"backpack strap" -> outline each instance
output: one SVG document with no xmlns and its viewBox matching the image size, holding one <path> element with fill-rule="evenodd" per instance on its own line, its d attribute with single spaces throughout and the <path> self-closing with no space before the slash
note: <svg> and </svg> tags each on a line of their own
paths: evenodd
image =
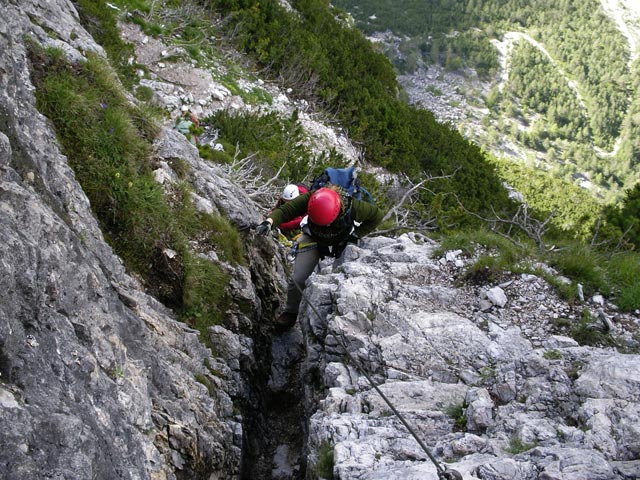
<svg viewBox="0 0 640 480">
<path fill-rule="evenodd" d="M 373 197 L 369 191 L 363 187 L 359 185 L 358 187 L 359 191 L 365 194 L 368 200 L 368 202 L 373 204 L 375 203 Z"/>
</svg>

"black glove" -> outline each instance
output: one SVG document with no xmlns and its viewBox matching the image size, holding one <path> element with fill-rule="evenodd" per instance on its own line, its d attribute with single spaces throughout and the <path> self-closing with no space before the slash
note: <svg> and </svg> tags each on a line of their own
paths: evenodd
<svg viewBox="0 0 640 480">
<path fill-rule="evenodd" d="M 346 243 L 348 243 L 353 244 L 357 246 L 359 242 L 359 238 L 355 235 L 354 234 L 350 234 L 347 239 Z"/>
<path fill-rule="evenodd" d="M 265 236 L 268 235 L 271 230 L 271 224 L 270 222 L 265 220 L 257 226 L 255 230 L 257 234 Z"/>
</svg>

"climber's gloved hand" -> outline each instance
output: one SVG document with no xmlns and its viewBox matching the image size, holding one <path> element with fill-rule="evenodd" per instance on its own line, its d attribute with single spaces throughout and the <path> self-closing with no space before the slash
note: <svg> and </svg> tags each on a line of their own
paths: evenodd
<svg viewBox="0 0 640 480">
<path fill-rule="evenodd" d="M 354 234 L 350 234 L 347 239 L 346 243 L 348 243 L 353 244 L 357 246 L 359 243 L 359 237 Z"/>
<path fill-rule="evenodd" d="M 271 224 L 272 223 L 267 220 L 265 220 L 257 226 L 255 230 L 257 234 L 265 236 L 269 234 L 271 230 Z"/>
</svg>

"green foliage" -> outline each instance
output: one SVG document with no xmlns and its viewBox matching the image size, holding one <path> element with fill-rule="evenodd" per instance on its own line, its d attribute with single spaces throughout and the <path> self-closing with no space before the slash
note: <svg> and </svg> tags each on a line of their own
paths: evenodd
<svg viewBox="0 0 640 480">
<path fill-rule="evenodd" d="M 119 365 L 115 365 L 107 371 L 108 376 L 113 380 L 116 381 L 125 378 L 125 373 L 123 368 Z"/>
<path fill-rule="evenodd" d="M 612 294 L 612 287 L 605 270 L 606 260 L 601 254 L 585 245 L 577 243 L 572 243 L 549 253 L 547 260 L 550 265 L 557 268 L 562 274 L 583 285 L 585 294 L 589 295 L 599 291 L 606 296 Z"/>
<path fill-rule="evenodd" d="M 467 267 L 461 279 L 475 283 L 482 284 L 498 282 L 507 272 L 515 273 L 522 272 L 531 272 L 532 268 L 528 266 L 528 259 L 533 253 L 533 247 L 530 242 L 524 241 L 519 246 L 503 236 L 496 233 L 482 229 L 473 230 L 457 231 L 447 235 L 441 239 L 441 245 L 433 254 L 441 255 L 448 250 L 461 249 L 468 256 L 478 255 L 476 261 Z"/>
<path fill-rule="evenodd" d="M 590 238 L 602 207 L 590 193 L 572 183 L 554 177 L 543 171 L 523 164 L 500 159 L 490 156 L 490 159 L 506 182 L 523 195 L 525 202 L 543 218 L 553 213 L 551 224 L 561 231 L 563 236 L 569 234 L 583 240 Z"/>
<path fill-rule="evenodd" d="M 130 63 L 129 59 L 135 57 L 133 45 L 124 42 L 121 38 L 117 23 L 117 13 L 105 2 L 98 2 L 91 0 L 77 0 L 75 1 L 82 24 L 92 36 L 105 50 L 110 62 L 119 74 L 120 79 L 127 88 L 131 89 L 139 81 L 135 70 L 139 67 L 134 63 Z"/>
<path fill-rule="evenodd" d="M 612 337 L 593 326 L 593 321 L 589 311 L 584 308 L 581 318 L 578 323 L 571 328 L 570 335 L 573 338 L 581 345 L 596 346 L 600 347 L 605 346 L 617 347 L 618 345 L 616 341 Z"/>
<path fill-rule="evenodd" d="M 252 113 L 236 114 L 226 111 L 219 111 L 206 120 L 218 129 L 223 143 L 237 145 L 240 150 L 240 159 L 255 154 L 255 160 L 268 171 L 264 175 L 274 174 L 282 164 L 286 164 L 281 173 L 281 177 L 294 179 L 299 181 L 307 176 L 313 156 L 303 129 L 298 120 L 296 112 L 287 119 L 279 118 L 276 113 L 261 115 Z"/>
<path fill-rule="evenodd" d="M 483 255 L 476 260 L 473 264 L 466 268 L 462 277 L 464 281 L 479 285 L 498 283 L 503 276 L 508 265 L 502 258 L 488 255 Z"/>
<path fill-rule="evenodd" d="M 241 75 L 238 73 L 229 72 L 224 77 L 220 78 L 221 83 L 229 90 L 232 95 L 240 96 L 244 101 L 246 103 L 251 105 L 272 104 L 273 99 L 270 93 L 263 89 L 254 86 L 250 91 L 246 91 L 240 87 L 236 79 Z"/>
<path fill-rule="evenodd" d="M 535 273 L 545 279 L 548 283 L 554 287 L 560 296 L 560 297 L 569 302 L 575 302 L 578 298 L 578 290 L 576 282 L 571 282 L 567 283 L 563 281 L 556 276 L 550 273 L 545 270 L 540 270 Z"/>
<path fill-rule="evenodd" d="M 605 211 L 605 217 L 607 222 L 612 226 L 616 228 L 620 237 L 624 234 L 624 239 L 633 245 L 636 250 L 640 251 L 640 182 L 633 188 L 628 190 L 620 206 L 609 206 Z"/>
<path fill-rule="evenodd" d="M 427 85 L 424 90 L 432 94 L 437 97 L 438 97 L 442 96 L 442 92 L 443 93 L 441 89 L 436 87 L 433 85 Z"/>
<path fill-rule="evenodd" d="M 613 298 L 614 303 L 623 311 L 631 311 L 640 309 L 640 255 L 635 252 L 625 252 L 613 256 L 606 264 L 607 275 L 614 289 Z"/>
<path fill-rule="evenodd" d="M 169 161 L 169 165 L 176 174 L 180 180 L 184 180 L 187 175 L 189 171 L 189 165 L 187 161 L 180 158 L 176 158 Z"/>
<path fill-rule="evenodd" d="M 559 350 L 555 349 L 549 349 L 551 350 L 546 350 L 543 355 L 544 358 L 550 360 L 558 360 L 563 358 L 562 354 Z"/>
<path fill-rule="evenodd" d="M 537 121 L 540 125 L 540 130 L 533 129 L 530 135 L 535 137 L 535 142 L 540 142 L 546 138 L 550 140 L 565 139 L 581 142 L 588 142 L 590 138 L 590 130 L 586 114 L 574 92 L 567 84 L 565 79 L 546 56 L 537 48 L 526 41 L 520 41 L 514 50 L 510 61 L 511 65 L 507 86 L 510 92 L 515 95 L 514 102 L 521 102 L 521 106 L 533 113 L 542 114 L 541 119 Z"/>
<path fill-rule="evenodd" d="M 204 375 L 202 374 L 196 373 L 194 376 L 195 380 L 199 383 L 200 383 L 206 387 L 208 392 L 209 392 L 209 395 L 213 397 L 215 394 L 215 387 L 211 381 Z"/>
<path fill-rule="evenodd" d="M 538 443 L 537 441 L 531 444 L 524 443 L 520 437 L 513 435 L 510 440 L 509 447 L 504 450 L 512 455 L 516 455 L 524 452 L 536 447 Z"/>
<path fill-rule="evenodd" d="M 239 232 L 230 222 L 227 218 L 213 213 L 209 214 L 197 211 L 192 206 L 188 196 L 184 196 L 186 203 L 180 210 L 180 217 L 177 221 L 182 230 L 193 242 L 197 243 L 198 250 L 204 253 L 213 250 L 221 260 L 234 264 L 245 264 L 244 251 Z"/>
<path fill-rule="evenodd" d="M 440 255 L 449 250 L 462 249 L 466 255 L 471 256 L 480 251 L 492 250 L 496 251 L 503 251 L 505 256 L 517 260 L 522 256 L 517 246 L 507 238 L 494 232 L 481 228 L 471 230 L 458 230 L 446 235 L 440 239 L 440 246 L 434 252 L 435 255 Z"/>
<path fill-rule="evenodd" d="M 496 372 L 496 371 L 495 367 L 487 366 L 483 366 L 480 372 L 480 376 L 482 380 L 482 381 L 486 382 L 489 379 L 495 376 Z"/>
<path fill-rule="evenodd" d="M 216 264 L 207 259 L 186 253 L 185 258 L 185 281 L 183 291 L 184 293 L 180 317 L 184 321 L 200 331 L 204 342 L 208 337 L 207 328 L 221 323 L 224 312 L 231 303 L 226 290 L 230 277 Z"/>
<path fill-rule="evenodd" d="M 465 408 L 463 403 L 458 403 L 449 405 L 446 409 L 446 414 L 454 420 L 454 424 L 459 431 L 465 429 L 467 420 L 465 413 Z"/>
<path fill-rule="evenodd" d="M 493 283 L 500 281 L 506 273 L 531 273 L 542 277 L 550 284 L 554 286 L 562 297 L 569 301 L 577 299 L 577 284 L 582 283 L 585 295 L 591 295 L 598 292 L 610 297 L 622 311 L 632 311 L 640 307 L 640 259 L 640 255 L 634 252 L 621 252 L 608 256 L 603 252 L 579 241 L 565 241 L 555 246 L 553 250 L 546 252 L 535 249 L 532 243 L 521 239 L 518 246 L 503 236 L 483 229 L 456 231 L 441 237 L 439 249 L 434 250 L 434 255 L 439 256 L 450 250 L 461 249 L 467 257 L 477 256 L 476 261 L 465 269 L 462 279 L 480 284 Z M 548 263 L 572 281 L 568 284 L 555 275 L 534 266 L 539 262 Z"/>
<path fill-rule="evenodd" d="M 149 101 L 153 98 L 153 91 L 150 87 L 144 86 L 138 86 L 135 91 L 136 98 L 137 98 L 142 101 L 148 102 Z"/>
<path fill-rule="evenodd" d="M 448 70 L 457 70 L 463 67 L 472 68 L 478 73 L 479 77 L 485 80 L 489 80 L 497 72 L 499 65 L 496 50 L 483 32 L 475 29 L 450 37 L 441 37 L 433 42 L 439 41 L 446 45 L 439 48 L 439 52 L 445 52 L 440 54 L 439 62 Z M 431 58 L 433 61 L 433 54 Z"/>
<path fill-rule="evenodd" d="M 392 206 L 385 187 L 381 184 L 375 175 L 366 171 L 358 171 L 358 179 L 360 180 L 361 184 L 372 196 L 375 204 L 383 210 L 387 211 Z M 326 166 L 334 166 L 334 163 L 327 163 Z"/>
<path fill-rule="evenodd" d="M 174 226 L 165 222 L 170 210 L 163 197 L 163 192 L 153 179 L 149 162 L 150 141 L 156 133 L 153 119 L 146 118 L 142 111 L 130 105 L 120 90 L 117 81 L 98 58 L 90 56 L 88 61 L 79 68 L 74 68 L 66 64 L 59 54 L 49 51 L 49 56 L 43 52 L 33 54 L 41 56 L 33 63 L 42 67 L 35 72 L 37 89 L 36 94 L 38 109 L 54 121 L 55 128 L 77 178 L 91 202 L 92 208 L 99 220 L 107 238 L 116 248 L 130 268 L 148 275 L 150 259 L 155 258 L 163 248 L 176 248 L 177 234 Z"/>
<path fill-rule="evenodd" d="M 316 474 L 321 478 L 327 480 L 333 480 L 334 478 L 333 472 L 334 464 L 334 458 L 333 447 L 329 441 L 324 441 L 320 447 L 318 453 L 318 459 L 314 469 Z"/>
<path fill-rule="evenodd" d="M 631 185 L 640 178 L 640 95 L 634 94 L 640 87 L 639 63 L 629 67 L 628 44 L 614 20 L 608 17 L 597 0 L 542 1 L 534 2 L 491 0 L 480 2 L 473 0 L 441 0 L 437 2 L 373 0 L 335 0 L 337 6 L 351 12 L 359 28 L 368 33 L 390 31 L 402 39 L 399 48 L 386 48 L 393 63 L 405 70 L 410 62 L 438 63 L 450 71 L 465 67 L 475 68 L 481 77 L 491 78 L 497 67 L 497 52 L 489 40 L 500 37 L 503 30 L 526 33 L 542 47 L 523 41 L 509 61 L 512 72 L 503 98 L 496 98 L 495 91 L 488 97 L 487 105 L 494 113 L 486 122 L 497 124 L 503 134 L 524 145 L 542 152 L 560 175 L 568 179 L 578 172 L 588 172 L 591 181 L 606 188 L 614 188 L 607 195 L 615 199 L 617 187 Z M 594 146 L 611 151 L 618 136 L 622 142 L 613 157 L 596 154 Z M 499 142 L 489 131 L 483 139 L 494 146 Z M 418 61 L 411 59 L 417 52 L 422 56 Z M 542 48 L 549 52 L 552 61 L 542 52 Z M 418 45 L 410 51 L 404 45 Z"/>
<path fill-rule="evenodd" d="M 219 164 L 229 164 L 233 162 L 233 156 L 223 150 L 214 150 L 210 145 L 206 145 L 198 144 L 197 147 L 199 151 L 199 156 L 203 159 Z"/>
</svg>

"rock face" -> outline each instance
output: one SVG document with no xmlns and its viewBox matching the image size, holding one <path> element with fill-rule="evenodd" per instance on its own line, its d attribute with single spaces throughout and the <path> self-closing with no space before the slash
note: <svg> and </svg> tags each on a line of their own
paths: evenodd
<svg viewBox="0 0 640 480">
<path fill-rule="evenodd" d="M 138 282 L 125 273 L 122 263 L 105 242 L 84 195 L 57 144 L 49 123 L 36 111 L 24 40 L 27 35 L 44 44 L 61 47 L 73 58 L 82 58 L 82 51 L 103 52 L 81 26 L 71 3 L 64 0 L 0 2 L 3 20 L 0 25 L 0 415 L 3 431 L 0 441 L 0 476 L 7 479 L 44 478 L 86 479 L 91 478 L 152 479 L 197 478 L 238 478 L 242 459 L 242 427 L 231 397 L 237 386 L 216 371 L 231 371 L 206 349 L 195 331 L 176 321 L 172 313 L 143 292 Z M 232 213 L 235 204 L 220 201 L 213 191 L 207 199 Z M 209 172 L 202 180 L 214 184 L 215 172 Z M 237 283 L 250 276 L 247 271 L 236 274 Z M 174 143 L 189 148 L 183 137 Z M 187 157 L 176 148 L 171 155 Z M 254 297 L 250 311 L 257 311 Z M 246 210 L 248 199 L 240 206 Z"/>
<path fill-rule="evenodd" d="M 305 295 L 314 307 L 305 309 L 302 322 L 307 348 L 306 375 L 318 381 L 307 388 L 310 464 L 314 464 L 328 444 L 333 452 L 335 479 L 379 479 L 388 478 L 437 479 L 436 467 L 366 378 L 365 371 L 443 464 L 459 471 L 465 479 L 634 479 L 640 465 L 637 449 L 640 441 L 638 425 L 640 384 L 640 356 L 578 345 L 571 337 L 537 334 L 543 328 L 546 309 L 519 314 L 517 305 L 510 307 L 504 289 L 491 290 L 500 300 L 489 309 L 481 309 L 484 288 L 466 286 L 454 289 L 450 281 L 456 258 L 441 262 L 433 258 L 431 244 L 412 234 L 395 239 L 374 238 L 346 251 L 342 261 L 312 276 Z M 527 275 L 519 286 L 521 296 L 534 280 Z M 560 301 L 547 296 L 549 310 Z M 503 288 L 514 291 L 512 282 Z"/>
</svg>

